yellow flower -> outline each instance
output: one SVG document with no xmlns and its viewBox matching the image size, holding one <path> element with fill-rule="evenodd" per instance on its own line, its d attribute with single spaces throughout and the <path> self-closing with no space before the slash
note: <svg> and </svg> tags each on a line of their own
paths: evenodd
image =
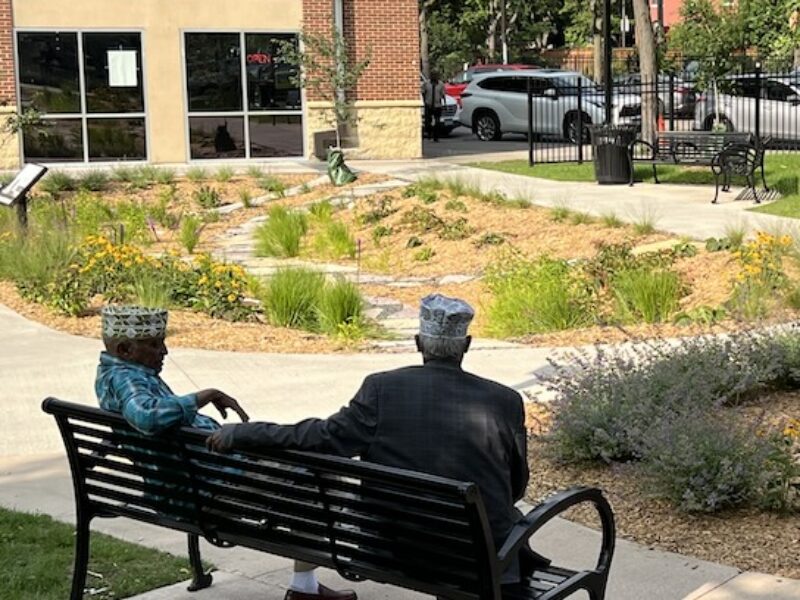
<svg viewBox="0 0 800 600">
<path fill-rule="evenodd" d="M 198 281 L 198 285 L 205 285 L 208 283 L 208 279 L 207 276 L 203 275 Z"/>
<path fill-rule="evenodd" d="M 231 303 L 235 301 L 237 297 L 237 295 L 232 293 L 227 296 L 227 300 Z"/>
<path fill-rule="evenodd" d="M 222 288 L 222 283 L 221 281 L 217 281 L 216 283 L 215 281 L 214 287 L 218 289 Z"/>
</svg>

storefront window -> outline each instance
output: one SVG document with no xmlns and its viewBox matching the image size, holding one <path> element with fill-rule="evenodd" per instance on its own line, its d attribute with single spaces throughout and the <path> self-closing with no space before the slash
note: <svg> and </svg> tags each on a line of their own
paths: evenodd
<svg viewBox="0 0 800 600">
<path fill-rule="evenodd" d="M 189 119 L 190 133 L 191 156 L 196 159 L 227 158 L 245 158 L 244 119 L 240 117 L 193 117 Z"/>
<path fill-rule="evenodd" d="M 26 160 L 30 161 L 69 162 L 80 162 L 84 160 L 84 154 L 82 136 L 82 124 L 80 119 L 48 119 L 43 121 L 41 125 L 26 130 L 23 137 L 23 149 Z"/>
<path fill-rule="evenodd" d="M 18 34 L 18 57 L 20 94 L 22 107 L 33 108 L 39 111 L 49 113 L 79 113 L 81 109 L 80 104 L 80 95 L 78 53 L 78 37 L 76 33 L 53 32 L 49 33 L 33 33 L 23 32 Z"/>
<path fill-rule="evenodd" d="M 87 126 L 89 146 L 88 151 L 90 161 L 133 160 L 146 160 L 146 147 L 145 120 L 141 118 L 128 119 L 106 118 L 90 119 Z"/>
<path fill-rule="evenodd" d="M 240 111 L 242 107 L 241 59 L 240 38 L 238 34 L 194 33 L 186 35 L 186 69 L 189 105 L 189 111 Z"/>
<path fill-rule="evenodd" d="M 86 93 L 87 113 L 136 113 L 144 111 L 144 102 L 140 35 L 136 33 L 84 33 L 83 38 L 84 68 L 86 83 Z"/>
<path fill-rule="evenodd" d="M 46 162 L 69 162 L 147 160 L 146 129 L 141 34 L 132 32 L 18 32 L 17 37 L 20 94 L 22 106 L 35 108 L 43 114 L 42 124 L 25 132 L 23 136 L 24 159 Z M 85 94 L 81 98 L 81 80 Z M 104 118 L 94 118 L 98 114 Z"/>
<path fill-rule="evenodd" d="M 297 67 L 284 60 L 282 48 L 285 43 L 297 45 L 297 36 L 292 34 L 250 33 L 185 33 L 186 77 L 189 120 L 190 158 L 195 159 L 264 158 L 273 157 L 302 156 L 303 148 L 301 91 L 296 81 Z"/>
</svg>

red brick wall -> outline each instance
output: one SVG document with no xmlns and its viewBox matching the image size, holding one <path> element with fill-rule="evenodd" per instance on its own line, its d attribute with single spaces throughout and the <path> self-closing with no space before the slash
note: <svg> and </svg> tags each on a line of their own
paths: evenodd
<svg viewBox="0 0 800 600">
<path fill-rule="evenodd" d="M 356 92 L 357 100 L 419 100 L 419 53 L 418 0 L 344 0 L 344 28 L 351 60 L 362 60 L 369 55 L 370 64 L 359 82 Z M 333 14 L 333 0 L 304 0 L 304 29 L 318 34 L 330 32 L 332 26 Z M 318 99 L 309 94 L 309 100 Z"/>
<path fill-rule="evenodd" d="M 15 82 L 15 73 L 13 51 L 13 41 L 12 0 L 0 0 L 0 103 L 6 103 L 14 105 L 16 103 Z"/>
</svg>

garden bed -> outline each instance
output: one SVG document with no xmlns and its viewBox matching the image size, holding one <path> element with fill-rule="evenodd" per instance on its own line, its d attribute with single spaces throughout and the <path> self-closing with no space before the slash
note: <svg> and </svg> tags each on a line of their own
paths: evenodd
<svg viewBox="0 0 800 600">
<path fill-rule="evenodd" d="M 528 490 L 529 501 L 533 503 L 550 493 L 576 485 L 595 486 L 603 489 L 614 509 L 619 536 L 652 548 L 688 555 L 700 559 L 734 566 L 740 569 L 762 572 L 800 580 L 800 565 L 797 559 L 797 547 L 800 542 L 800 513 L 785 515 L 762 512 L 754 508 L 742 508 L 711 515 L 682 513 L 666 501 L 649 495 L 648 484 L 632 465 L 616 465 L 612 467 L 585 465 L 565 465 L 553 459 L 541 437 L 543 423 L 548 423 L 548 409 L 530 407 L 528 423 L 532 435 L 529 442 L 529 459 L 531 478 Z M 800 391 L 766 395 L 759 402 L 740 409 L 746 414 L 782 419 L 800 414 Z M 570 520 L 595 528 L 599 526 L 596 516 L 590 509 L 574 509 L 565 515 Z"/>
</svg>

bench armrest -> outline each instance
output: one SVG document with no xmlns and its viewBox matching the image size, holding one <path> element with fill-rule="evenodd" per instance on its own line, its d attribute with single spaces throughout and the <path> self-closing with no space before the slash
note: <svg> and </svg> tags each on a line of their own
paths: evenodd
<svg viewBox="0 0 800 600">
<path fill-rule="evenodd" d="M 498 555 L 501 571 L 505 569 L 531 537 L 548 522 L 571 507 L 581 503 L 588 502 L 593 503 L 601 519 L 602 531 L 602 540 L 601 549 L 597 564 L 597 570 L 606 571 L 610 566 L 614 551 L 615 541 L 615 524 L 612 509 L 600 490 L 596 488 L 576 487 L 554 494 L 521 518 L 514 526 L 499 551 Z"/>
<path fill-rule="evenodd" d="M 641 139 L 637 139 L 630 143 L 628 148 L 629 156 L 635 159 L 635 148 L 638 146 L 642 146 L 646 147 L 649 151 L 650 155 L 649 157 L 640 157 L 640 160 L 654 160 L 656 157 L 656 151 L 655 146 L 651 143 Z"/>
</svg>

